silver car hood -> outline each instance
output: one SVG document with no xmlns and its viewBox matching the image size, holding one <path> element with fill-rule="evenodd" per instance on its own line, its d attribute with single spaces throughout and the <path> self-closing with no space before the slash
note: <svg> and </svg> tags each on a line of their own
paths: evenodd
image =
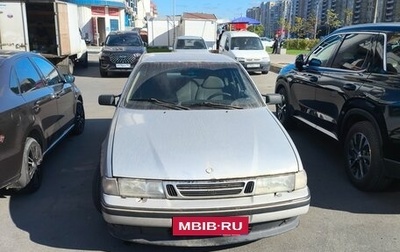
<svg viewBox="0 0 400 252">
<path fill-rule="evenodd" d="M 238 178 L 294 172 L 302 168 L 301 162 L 294 144 L 284 129 L 277 121 L 274 115 L 265 108 L 233 110 L 138 110 L 118 108 L 116 112 L 110 133 L 108 155 L 111 160 L 112 172 L 114 177 L 123 177 L 174 180 L 196 180 Z"/>
</svg>

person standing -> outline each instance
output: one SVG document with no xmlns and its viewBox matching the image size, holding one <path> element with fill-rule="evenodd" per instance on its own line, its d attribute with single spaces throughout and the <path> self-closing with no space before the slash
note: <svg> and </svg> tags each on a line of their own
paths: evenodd
<svg viewBox="0 0 400 252">
<path fill-rule="evenodd" d="M 278 44 L 279 42 L 277 36 L 274 37 L 274 42 L 272 46 L 272 54 L 277 54 L 278 52 Z"/>
</svg>

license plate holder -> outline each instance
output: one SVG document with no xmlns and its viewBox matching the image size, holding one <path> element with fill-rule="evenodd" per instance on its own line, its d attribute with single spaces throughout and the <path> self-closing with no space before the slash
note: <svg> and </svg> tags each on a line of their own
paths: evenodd
<svg viewBox="0 0 400 252">
<path fill-rule="evenodd" d="M 116 64 L 116 68 L 130 68 L 131 66 L 131 64 Z"/>
<path fill-rule="evenodd" d="M 249 218 L 246 216 L 234 216 L 212 217 L 199 217 L 173 217 L 172 222 L 173 235 L 176 236 L 228 236 L 247 235 L 249 231 L 248 228 Z"/>
</svg>

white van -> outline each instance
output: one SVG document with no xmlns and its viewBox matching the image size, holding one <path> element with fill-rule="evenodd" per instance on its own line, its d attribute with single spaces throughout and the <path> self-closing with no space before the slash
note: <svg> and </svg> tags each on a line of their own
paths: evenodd
<svg viewBox="0 0 400 252">
<path fill-rule="evenodd" d="M 260 71 L 264 74 L 267 74 L 270 68 L 270 59 L 269 55 L 265 50 L 260 38 L 257 34 L 247 31 L 227 31 L 222 34 L 219 45 L 219 53 L 224 54 L 240 62 L 245 68 L 249 72 L 255 72 Z"/>
</svg>

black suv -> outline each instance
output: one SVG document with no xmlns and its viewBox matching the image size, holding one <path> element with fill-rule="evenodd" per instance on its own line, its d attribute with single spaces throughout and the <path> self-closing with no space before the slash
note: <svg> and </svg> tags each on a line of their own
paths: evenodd
<svg viewBox="0 0 400 252">
<path fill-rule="evenodd" d="M 295 122 L 301 121 L 337 140 L 342 143 L 345 162 L 345 169 L 351 181 L 357 188 L 367 191 L 375 191 L 382 190 L 388 186 L 394 178 L 400 178 L 400 23 L 381 23 L 357 25 L 340 28 L 325 38 L 306 56 L 301 55 L 297 56 L 295 63 L 284 67 L 279 74 L 276 82 L 275 91 L 283 95 L 285 103 L 276 106 L 276 115 L 284 126 L 288 128 L 295 126 Z"/>
<path fill-rule="evenodd" d="M 108 76 L 108 73 L 113 72 L 131 72 L 133 68 L 136 64 L 141 55 L 146 52 L 145 44 L 142 40 L 139 34 L 135 31 L 118 31 L 116 32 L 112 32 L 107 36 L 99 57 L 99 65 L 100 75 L 104 77 Z"/>
</svg>

